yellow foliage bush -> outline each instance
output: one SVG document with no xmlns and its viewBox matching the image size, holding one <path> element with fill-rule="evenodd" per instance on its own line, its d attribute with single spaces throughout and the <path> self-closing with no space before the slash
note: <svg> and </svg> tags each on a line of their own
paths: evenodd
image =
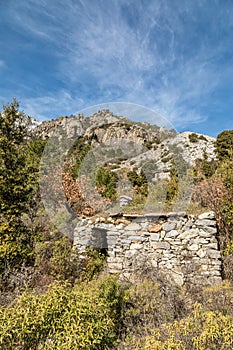
<svg viewBox="0 0 233 350">
<path fill-rule="evenodd" d="M 135 349 L 148 350 L 225 350 L 232 350 L 233 346 L 233 318 L 216 311 L 206 311 L 200 304 L 196 304 L 193 312 L 186 318 L 179 321 L 176 321 L 170 324 L 166 324 L 157 329 L 154 330 L 152 336 L 145 337 L 144 341 L 138 341 L 135 345 Z"/>
<path fill-rule="evenodd" d="M 94 281 L 87 283 L 82 283 L 71 288 L 70 284 L 54 284 L 49 287 L 46 293 L 40 295 L 36 295 L 31 292 L 26 292 L 16 301 L 11 305 L 5 308 L 0 308 L 0 348 L 8 350 L 14 349 L 33 350 L 66 350 L 77 349 L 87 350 L 104 349 L 113 344 L 116 338 L 116 326 L 118 323 L 120 306 L 122 299 L 120 287 L 114 279 L 109 278 L 101 282 Z"/>
</svg>

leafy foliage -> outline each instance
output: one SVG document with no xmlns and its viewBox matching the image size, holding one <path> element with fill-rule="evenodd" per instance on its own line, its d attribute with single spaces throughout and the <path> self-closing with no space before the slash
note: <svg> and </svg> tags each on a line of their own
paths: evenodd
<svg viewBox="0 0 233 350">
<path fill-rule="evenodd" d="M 86 350 L 105 349 L 112 345 L 116 339 L 117 329 L 119 322 L 119 311 L 124 300 L 123 292 L 116 280 L 110 278 L 101 282 L 94 281 L 77 285 L 73 288 L 68 284 L 52 284 L 45 294 L 37 295 L 31 292 L 25 292 L 13 305 L 0 309 L 0 342 L 1 348 L 8 349 L 38 349 L 59 350 L 81 349 Z"/>
<path fill-rule="evenodd" d="M 31 233 L 22 220 L 22 215 L 28 213 L 34 189 L 35 181 L 36 181 L 27 161 L 26 149 L 27 125 L 25 115 L 17 109 L 20 107 L 15 99 L 11 104 L 3 106 L 3 112 L 0 113 L 0 209 L 1 213 L 0 222 L 0 268 L 2 272 L 7 267 L 18 265 L 25 261 L 30 261 L 33 255 L 32 248 L 33 239 Z"/>
<path fill-rule="evenodd" d="M 228 350 L 232 349 L 233 343 L 233 321 L 232 317 L 224 315 L 219 312 L 213 312 L 204 310 L 198 303 L 191 315 L 185 319 L 171 324 L 166 324 L 159 329 L 155 329 L 153 335 L 146 337 L 145 343 L 141 346 L 136 346 L 135 349 L 150 350 L 167 350 L 171 349 L 178 350 L 205 350 L 209 349 L 216 350 Z"/>
<path fill-rule="evenodd" d="M 78 178 L 78 177 L 80 166 L 83 160 L 90 150 L 91 149 L 91 145 L 90 141 L 86 138 L 84 137 L 80 137 L 74 144 L 69 151 L 68 156 L 68 157 L 74 165 L 72 168 L 72 175 L 74 180 Z"/>
<path fill-rule="evenodd" d="M 132 184 L 133 187 L 136 193 L 141 195 L 145 198 L 148 194 L 148 183 L 147 178 L 145 172 L 141 169 L 139 173 L 135 170 L 137 169 L 133 169 L 133 170 L 128 172 L 127 175 L 128 178 Z"/>
<path fill-rule="evenodd" d="M 190 142 L 194 143 L 198 142 L 199 138 L 197 134 L 195 133 L 191 133 L 190 135 L 189 133 L 189 138 Z"/>
<path fill-rule="evenodd" d="M 216 149 L 218 157 L 219 160 L 230 159 L 232 159 L 233 155 L 233 130 L 225 130 L 218 135 L 216 141 Z"/>
<path fill-rule="evenodd" d="M 176 198 L 178 194 L 179 186 L 179 180 L 178 171 L 174 163 L 173 163 L 170 169 L 170 179 L 168 180 L 167 189 L 166 200 L 166 204 L 169 206 Z"/>
<path fill-rule="evenodd" d="M 116 199 L 116 195 L 117 193 L 116 189 L 117 177 L 116 173 L 113 173 L 112 171 L 105 167 L 100 166 L 97 170 L 96 175 L 96 187 L 103 197 L 108 198 L 112 200 Z"/>
</svg>

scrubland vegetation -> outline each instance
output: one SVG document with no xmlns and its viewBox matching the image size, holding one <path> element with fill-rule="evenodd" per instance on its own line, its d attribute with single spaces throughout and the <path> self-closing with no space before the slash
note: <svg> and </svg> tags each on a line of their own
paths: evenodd
<svg viewBox="0 0 233 350">
<path fill-rule="evenodd" d="M 200 290 L 193 285 L 178 288 L 170 284 L 166 277 L 156 275 L 151 271 L 140 271 L 135 278 L 135 284 L 119 281 L 117 277 L 108 276 L 104 271 L 105 257 L 101 252 L 89 249 L 84 260 L 72 247 L 72 241 L 60 234 L 47 218 L 42 205 L 38 186 L 39 176 L 39 164 L 45 141 L 30 138 L 27 133 L 27 126 L 17 102 L 4 106 L 0 119 L 0 268 L 1 272 L 0 287 L 0 349 L 39 349 L 73 350 L 78 349 L 93 350 L 97 349 L 186 350 L 229 350 L 233 348 L 233 161 L 233 130 L 225 131 L 218 135 L 216 143 L 217 161 L 210 161 L 205 157 L 201 160 L 197 160 L 193 173 L 196 185 L 193 197 L 192 208 L 212 209 L 215 213 L 218 226 L 220 248 L 222 252 L 224 280 L 222 285 L 210 287 Z M 79 143 L 73 150 L 73 158 L 77 160 L 73 167 L 66 169 L 64 176 L 66 194 L 75 210 L 80 199 L 76 179 L 81 161 L 91 147 L 85 139 L 83 144 Z M 114 199 L 116 195 L 115 185 L 116 177 L 108 168 L 100 167 L 97 172 L 97 183 L 101 195 L 108 200 Z M 148 191 L 145 173 L 132 170 L 127 176 L 134 189 L 136 197 L 145 197 Z M 168 204 L 176 197 L 178 189 L 176 168 L 172 168 L 167 199 Z M 192 142 L 196 142 L 196 136 L 192 136 Z"/>
</svg>

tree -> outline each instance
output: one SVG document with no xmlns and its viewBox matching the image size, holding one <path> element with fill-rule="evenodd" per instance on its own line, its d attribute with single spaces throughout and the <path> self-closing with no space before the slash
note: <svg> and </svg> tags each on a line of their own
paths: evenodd
<svg viewBox="0 0 233 350">
<path fill-rule="evenodd" d="M 0 213 L 0 271 L 19 264 L 26 260 L 31 259 L 32 255 L 32 245 L 30 231 L 25 225 L 23 221 L 23 214 L 28 213 L 29 207 L 30 197 L 33 191 L 33 182 L 30 176 L 28 169 L 25 151 L 28 132 L 27 118 L 23 112 L 19 112 L 19 105 L 15 98 L 12 103 L 7 105 L 3 105 L 3 112 L 0 113 Z"/>
<path fill-rule="evenodd" d="M 230 159 L 232 159 L 233 157 L 233 130 L 224 130 L 224 131 L 220 133 L 217 137 L 216 142 L 215 144 L 218 157 L 219 160 Z"/>
<path fill-rule="evenodd" d="M 178 171 L 174 162 L 172 162 L 172 165 L 170 169 L 170 177 L 167 183 L 167 189 L 166 200 L 166 204 L 169 206 L 177 197 L 179 189 L 179 176 Z"/>
<path fill-rule="evenodd" d="M 109 199 L 114 200 L 116 197 L 117 192 L 116 190 L 116 186 L 117 178 L 116 174 L 112 172 L 107 168 L 100 166 L 97 171 L 96 176 L 96 185 L 101 195 L 106 198 L 111 198 Z"/>
</svg>

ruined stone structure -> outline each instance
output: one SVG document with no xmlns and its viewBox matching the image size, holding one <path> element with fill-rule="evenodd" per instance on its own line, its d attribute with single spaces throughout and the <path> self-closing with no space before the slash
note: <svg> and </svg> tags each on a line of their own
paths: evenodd
<svg viewBox="0 0 233 350">
<path fill-rule="evenodd" d="M 103 249 L 107 256 L 107 268 L 110 273 L 117 273 L 122 277 L 129 279 L 135 273 L 139 270 L 153 269 L 167 276 L 177 285 L 182 285 L 185 283 L 192 283 L 196 285 L 204 286 L 217 284 L 221 282 L 221 257 L 218 247 L 216 222 L 212 212 L 204 213 L 196 217 L 187 215 L 181 211 L 180 213 L 157 214 L 133 215 L 113 215 L 109 217 L 100 217 L 88 219 L 83 217 L 77 225 L 74 234 L 74 245 L 78 247 L 80 253 L 85 253 L 86 247 L 93 247 L 97 249 Z"/>
</svg>

